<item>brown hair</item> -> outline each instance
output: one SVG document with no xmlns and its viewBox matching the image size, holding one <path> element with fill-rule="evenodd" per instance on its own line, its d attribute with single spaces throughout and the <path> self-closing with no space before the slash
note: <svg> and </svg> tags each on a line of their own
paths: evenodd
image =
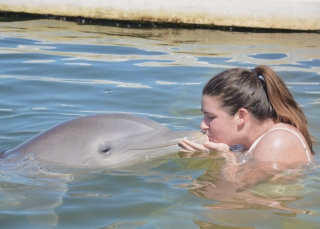
<svg viewBox="0 0 320 229">
<path fill-rule="evenodd" d="M 302 133 L 305 138 L 312 153 L 314 153 L 312 146 L 313 141 L 307 128 L 307 120 L 302 110 L 295 100 L 283 81 L 272 69 L 267 66 L 259 65 L 251 71 L 246 69 L 236 68 L 226 70 L 218 74 L 208 81 L 204 87 L 202 93 L 204 95 L 214 96 L 220 99 L 224 108 L 225 108 L 230 115 L 235 115 L 240 108 L 244 108 L 251 112 L 255 118 L 261 121 L 270 118 L 277 123 L 281 122 L 289 124 L 297 128 Z"/>
</svg>

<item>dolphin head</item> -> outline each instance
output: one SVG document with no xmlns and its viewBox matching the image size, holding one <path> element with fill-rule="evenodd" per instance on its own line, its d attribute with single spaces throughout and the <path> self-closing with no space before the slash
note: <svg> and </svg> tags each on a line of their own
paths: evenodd
<svg viewBox="0 0 320 229">
<path fill-rule="evenodd" d="M 200 131 L 172 131 L 165 126 L 155 121 L 137 116 L 126 114 L 105 114 L 99 115 L 87 116 L 76 118 L 58 125 L 38 135 L 17 147 L 5 153 L 7 155 L 17 155 L 24 156 L 31 153 L 36 155 L 39 160 L 49 164 L 56 164 L 75 167 L 120 167 L 123 165 L 133 163 L 139 158 L 154 157 L 165 155 L 179 151 L 178 143 L 181 139 L 186 138 L 201 143 L 208 140 L 207 136 Z"/>
<path fill-rule="evenodd" d="M 122 165 L 141 160 L 158 157 L 178 152 L 180 148 L 178 144 L 180 140 L 187 138 L 193 141 L 204 144 L 203 143 L 209 139 L 202 131 L 172 131 L 166 127 L 158 123 L 158 128 L 146 131 L 138 134 L 134 133 L 125 136 L 123 135 L 111 140 L 103 141 L 96 145 L 96 153 L 98 154 L 103 166 L 116 167 L 121 164 Z M 91 157 L 90 163 L 97 160 L 97 157 Z M 92 163 L 96 164 L 97 162 Z"/>
</svg>

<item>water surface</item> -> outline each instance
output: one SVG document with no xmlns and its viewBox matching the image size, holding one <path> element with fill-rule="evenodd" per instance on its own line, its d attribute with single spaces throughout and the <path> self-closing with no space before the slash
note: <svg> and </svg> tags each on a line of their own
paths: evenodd
<svg viewBox="0 0 320 229">
<path fill-rule="evenodd" d="M 304 111 L 310 123 L 310 130 L 316 139 L 320 139 L 320 120 L 319 116 L 320 100 L 320 69 L 319 34 L 297 33 L 243 33 L 201 30 L 151 29 L 135 29 L 88 25 L 78 25 L 72 22 L 49 20 L 33 20 L 35 21 L 0 22 L 0 121 L 0 151 L 11 148 L 54 125 L 71 118 L 92 114 L 120 112 L 137 114 L 160 122 L 174 130 L 198 129 L 202 116 L 200 109 L 201 90 L 205 82 L 218 72 L 231 67 L 252 68 L 259 64 L 269 65 L 279 73 Z M 20 160 L 15 173 L 6 169 L 8 165 L 2 161 L 0 165 L 0 225 L 9 228 L 120 228 L 317 228 L 320 223 L 319 170 L 318 163 L 302 171 L 299 176 L 292 175 L 294 182 L 270 183 L 262 184 L 249 191 L 259 196 L 258 200 L 249 200 L 242 196 L 235 195 L 228 201 L 220 201 L 214 196 L 210 196 L 210 183 L 217 179 L 223 160 L 210 157 L 197 157 L 187 158 L 178 153 L 170 156 L 153 160 L 127 170 L 107 171 L 96 173 L 73 174 L 53 177 L 24 175 L 25 162 Z M 315 151 L 319 152 L 319 144 L 315 144 Z M 315 162 L 320 158 L 316 155 Z M 288 208 L 283 210 L 279 206 Z"/>
</svg>

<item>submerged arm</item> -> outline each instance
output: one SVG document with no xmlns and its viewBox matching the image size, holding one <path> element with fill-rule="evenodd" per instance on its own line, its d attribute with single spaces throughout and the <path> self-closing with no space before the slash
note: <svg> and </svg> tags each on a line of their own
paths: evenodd
<svg viewBox="0 0 320 229">
<path fill-rule="evenodd" d="M 223 143 L 205 142 L 204 145 L 195 143 L 191 141 L 185 139 L 178 144 L 183 148 L 179 152 L 188 152 L 186 153 L 199 152 L 208 153 L 213 151 L 218 153 L 217 157 L 221 157 L 225 158 L 225 164 L 222 168 L 220 172 L 221 177 L 221 181 L 230 183 L 230 184 L 239 188 L 246 188 L 262 182 L 266 181 L 270 179 L 277 174 L 284 170 L 285 166 L 280 163 L 270 162 L 264 162 L 256 160 L 248 160 L 249 157 L 245 157 L 245 162 L 240 162 L 239 157 L 243 157 L 243 153 L 236 153 L 231 151 L 229 146 Z"/>
</svg>

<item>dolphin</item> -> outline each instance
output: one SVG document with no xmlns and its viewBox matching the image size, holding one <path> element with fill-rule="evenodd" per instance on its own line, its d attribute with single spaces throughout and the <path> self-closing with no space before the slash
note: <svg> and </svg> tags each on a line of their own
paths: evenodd
<svg viewBox="0 0 320 229">
<path fill-rule="evenodd" d="M 172 131 L 164 125 L 146 118 L 128 114 L 113 113 L 80 117 L 61 123 L 35 136 L 29 140 L 14 148 L 4 152 L 0 157 L 0 163 L 2 183 L 6 182 L 11 185 L 1 185 L 1 193 L 7 201 L 0 208 L 21 211 L 23 208 L 33 212 L 25 217 L 32 224 L 43 226 L 47 228 L 55 227 L 59 221 L 59 215 L 55 213 L 55 208 L 63 203 L 63 198 L 68 191 L 68 183 L 76 178 L 75 174 L 92 173 L 104 171 L 133 168 L 151 158 L 163 156 L 178 152 L 180 148 L 178 144 L 179 140 L 185 137 L 200 143 L 207 140 L 207 136 L 200 131 L 193 130 L 187 131 Z M 19 177 L 35 177 L 35 179 L 20 180 Z M 18 179 L 12 184 L 12 176 Z M 45 179 L 38 179 L 39 175 Z M 18 188 L 12 188 L 14 184 Z"/>
<path fill-rule="evenodd" d="M 111 113 L 113 114 L 106 114 L 86 116 L 75 118 L 57 125 L 37 135 L 29 140 L 6 152 L 2 155 L 2 159 L 25 158 L 35 158 L 45 164 L 59 165 L 68 167 L 83 168 L 118 168 L 125 165 L 137 162 L 142 158 L 158 157 L 178 152 L 180 148 L 177 143 L 182 139 L 186 138 L 199 143 L 203 143 L 209 139 L 203 132 L 194 130 L 186 131 L 173 131 L 158 122 L 145 118 L 129 114 Z"/>
</svg>

